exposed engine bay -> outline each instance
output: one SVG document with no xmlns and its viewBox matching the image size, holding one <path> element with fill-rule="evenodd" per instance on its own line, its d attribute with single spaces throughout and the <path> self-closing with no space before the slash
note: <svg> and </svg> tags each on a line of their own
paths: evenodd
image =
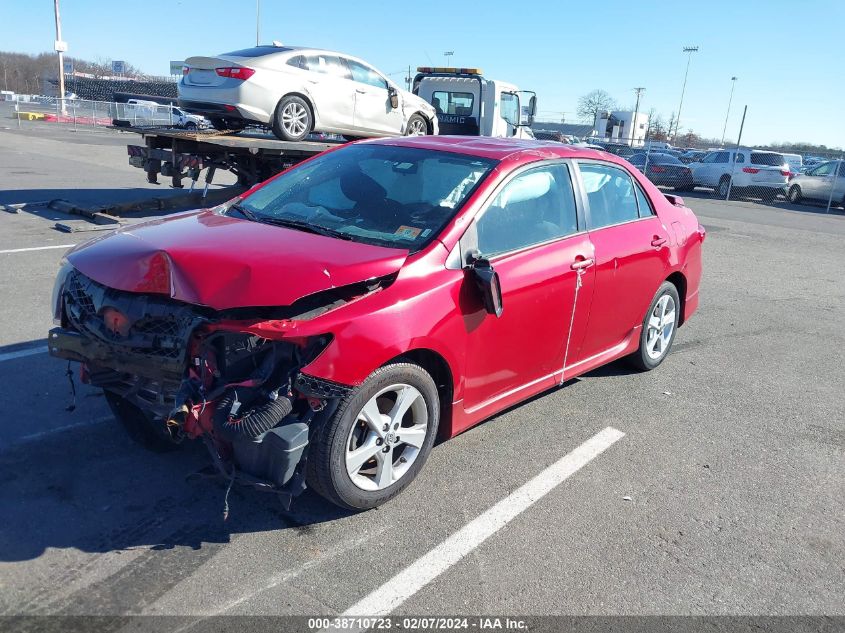
<svg viewBox="0 0 845 633">
<path fill-rule="evenodd" d="M 308 296 L 285 308 L 238 309 L 219 311 L 179 302 L 165 296 L 133 293 L 107 288 L 74 269 L 69 271 L 60 290 L 61 326 L 51 330 L 48 341 L 51 355 L 81 363 L 81 381 L 104 390 L 109 406 L 130 432 L 138 426 L 153 433 L 156 441 L 177 444 L 187 439 L 202 439 L 210 452 L 216 474 L 232 481 L 279 494 L 286 505 L 305 489 L 305 471 L 309 440 L 316 425 L 331 416 L 350 387 L 304 374 L 300 371 L 330 343 L 330 336 L 269 338 L 255 333 L 255 325 L 270 319 L 308 319 L 380 287 L 378 280 Z"/>
</svg>

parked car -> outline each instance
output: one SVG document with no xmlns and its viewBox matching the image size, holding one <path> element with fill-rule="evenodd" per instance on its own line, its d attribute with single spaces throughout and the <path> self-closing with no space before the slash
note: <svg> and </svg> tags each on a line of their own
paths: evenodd
<svg viewBox="0 0 845 633">
<path fill-rule="evenodd" d="M 824 201 L 832 200 L 833 204 L 845 207 L 845 162 L 837 160 L 823 163 L 809 169 L 806 173 L 796 175 L 789 182 L 786 194 L 789 201 L 796 204 L 805 200 Z"/>
<path fill-rule="evenodd" d="M 725 149 L 710 152 L 701 161 L 689 164 L 695 185 L 714 189 L 720 197 L 726 198 L 729 190 L 738 195 L 745 193 L 754 193 L 765 199 L 773 198 L 784 189 L 789 177 L 789 168 L 783 155 L 775 152 L 746 149 Z"/>
<path fill-rule="evenodd" d="M 178 85 L 179 106 L 187 111 L 206 116 L 214 127 L 238 129 L 253 122 L 269 126 L 279 139 L 298 142 L 314 131 L 339 134 L 350 137 L 438 134 L 438 125 L 434 107 L 422 99 L 398 87 L 393 81 L 364 61 L 348 55 L 316 49 L 273 45 L 237 50 L 214 57 L 190 57 L 185 62 L 182 78 Z"/>
<path fill-rule="evenodd" d="M 682 163 L 687 164 L 700 161 L 706 156 L 707 152 L 699 150 L 689 150 L 684 152 L 677 157 Z"/>
<path fill-rule="evenodd" d="M 630 163 L 647 176 L 654 185 L 672 187 L 679 191 L 688 191 L 694 189 L 694 184 L 691 170 L 673 155 L 652 151 L 650 154 L 638 153 L 628 159 Z"/>
<path fill-rule="evenodd" d="M 52 296 L 56 326 L 48 335 L 51 355 L 83 363 L 83 380 L 103 389 L 114 414 L 136 440 L 157 449 L 174 448 L 185 438 L 204 438 L 219 472 L 228 479 L 291 495 L 302 491 L 303 481 L 334 504 L 353 509 L 373 508 L 396 496 L 419 474 L 437 436 L 449 438 L 513 405 L 622 356 L 642 371 L 656 368 L 668 355 L 678 329 L 698 308 L 704 229 L 680 197 L 665 195 L 626 162 L 606 153 L 529 140 L 429 136 L 353 143 L 326 152 L 285 171 L 245 195 L 219 207 L 136 224 L 70 250 L 62 267 Z"/>
</svg>

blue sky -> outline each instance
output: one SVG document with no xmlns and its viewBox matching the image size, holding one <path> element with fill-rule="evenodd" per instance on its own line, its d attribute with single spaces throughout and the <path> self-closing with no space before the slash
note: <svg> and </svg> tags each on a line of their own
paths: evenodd
<svg viewBox="0 0 845 633">
<path fill-rule="evenodd" d="M 577 98 L 595 88 L 606 90 L 624 105 L 634 105 L 633 87 L 644 86 L 641 110 L 655 108 L 665 116 L 677 109 L 686 60 L 681 47 L 695 44 L 701 49 L 693 55 L 680 126 L 708 136 L 721 137 L 732 76 L 738 76 L 727 136 L 736 137 L 744 104 L 749 106 L 743 141 L 756 144 L 787 140 L 823 143 L 831 147 L 845 147 L 843 49 L 844 0 L 638 1 L 577 2 L 536 0 L 530 3 L 497 0 L 469 1 L 384 2 L 373 0 L 261 0 L 261 40 L 322 47 L 358 55 L 401 82 L 408 65 L 444 64 L 443 51 L 454 50 L 453 65 L 480 66 L 488 77 L 507 80 L 537 92 L 542 116 L 574 122 Z M 69 54 L 85 58 L 123 59 L 151 74 L 168 74 L 168 62 L 197 54 L 213 54 L 250 45 L 255 41 L 255 0 L 143 0 L 129 3 L 101 0 L 62 0 L 63 37 L 69 44 Z M 4 1 L 0 49 L 33 53 L 51 50 L 55 34 L 51 1 L 19 2 Z"/>
</svg>

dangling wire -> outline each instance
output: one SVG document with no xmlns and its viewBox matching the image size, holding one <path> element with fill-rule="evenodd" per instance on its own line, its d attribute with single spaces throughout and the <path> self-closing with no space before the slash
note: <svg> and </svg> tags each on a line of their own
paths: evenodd
<svg viewBox="0 0 845 633">
<path fill-rule="evenodd" d="M 582 285 L 582 276 L 585 269 L 581 268 L 577 270 L 576 282 L 571 317 L 567 336 L 560 382 L 561 386 L 565 381 L 565 373 L 566 365 L 572 330 L 573 328 L 577 302 L 579 291 Z"/>
<path fill-rule="evenodd" d="M 70 361 L 68 361 L 66 372 L 66 376 L 67 376 L 70 384 L 72 397 L 71 402 L 66 408 L 65 411 L 71 412 L 75 410 L 76 406 L 76 389 L 72 370 Z"/>
</svg>

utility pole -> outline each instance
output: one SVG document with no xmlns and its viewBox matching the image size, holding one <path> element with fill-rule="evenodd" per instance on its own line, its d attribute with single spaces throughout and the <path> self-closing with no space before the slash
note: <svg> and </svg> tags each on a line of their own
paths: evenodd
<svg viewBox="0 0 845 633">
<path fill-rule="evenodd" d="M 673 141 L 679 130 L 679 125 L 681 113 L 684 97 L 687 80 L 691 59 L 692 53 L 699 50 L 698 46 L 688 46 L 683 48 L 683 52 L 688 55 L 688 60 L 686 68 L 679 106 L 675 124 L 675 133 L 672 137 Z"/>
<path fill-rule="evenodd" d="M 731 162 L 731 177 L 729 181 L 728 190 L 726 200 L 729 200 L 731 193 L 733 176 L 736 164 L 736 156 L 740 148 L 742 135 L 747 112 L 747 104 L 744 108 L 741 124 L 734 154 L 733 159 Z"/>
<path fill-rule="evenodd" d="M 63 54 L 66 46 L 62 39 L 61 30 L 61 21 L 59 7 L 59 0 L 54 0 L 55 21 L 56 29 L 56 39 L 55 48 L 58 54 L 58 67 L 59 89 L 59 95 L 62 113 L 65 109 L 64 101 L 65 95 L 64 69 L 63 64 Z"/>
<path fill-rule="evenodd" d="M 631 140 L 631 147 L 633 147 L 635 143 L 638 113 L 640 101 L 641 93 L 646 89 L 643 87 L 638 87 L 633 89 L 636 94 L 636 102 L 634 114 L 632 123 Z"/>
<path fill-rule="evenodd" d="M 256 0 L 256 46 L 260 46 L 260 0 Z"/>
<path fill-rule="evenodd" d="M 445 64 L 448 68 L 450 60 L 450 58 L 454 55 L 454 51 L 448 51 L 444 52 L 444 57 L 446 61 Z"/>
<path fill-rule="evenodd" d="M 409 64 L 408 68 L 408 72 L 406 77 L 407 89 L 410 93 L 412 89 L 412 82 L 411 67 Z"/>
<path fill-rule="evenodd" d="M 732 76 L 731 79 L 732 83 L 725 121 L 723 129 L 723 133 L 720 145 L 723 146 L 726 133 L 726 129 L 728 122 L 731 107 L 732 99 L 734 92 L 735 84 L 738 78 L 736 76 Z"/>
</svg>

